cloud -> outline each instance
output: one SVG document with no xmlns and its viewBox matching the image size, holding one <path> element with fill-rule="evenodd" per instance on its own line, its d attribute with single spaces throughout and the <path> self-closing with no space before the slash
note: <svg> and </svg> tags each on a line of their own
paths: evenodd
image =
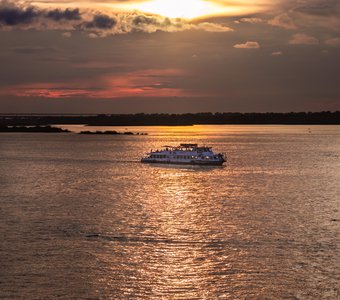
<svg viewBox="0 0 340 300">
<path fill-rule="evenodd" d="M 297 29 L 297 27 L 292 18 L 287 13 L 283 13 L 281 14 L 276 16 L 272 19 L 268 21 L 268 24 L 286 29 Z"/>
<path fill-rule="evenodd" d="M 77 22 L 81 21 L 81 14 L 79 9 L 57 9 L 47 10 L 32 6 L 17 5 L 13 2 L 3 1 L 0 0 L 0 29 L 8 29 L 12 28 L 21 29 L 72 29 L 73 25 Z"/>
<path fill-rule="evenodd" d="M 236 24 L 244 23 L 248 23 L 255 24 L 262 23 L 265 21 L 261 18 L 253 17 L 248 17 L 246 18 L 242 18 L 238 20 L 235 21 Z"/>
<path fill-rule="evenodd" d="M 242 44 L 236 44 L 232 47 L 239 49 L 256 49 L 260 48 L 260 46 L 258 42 L 254 41 L 247 41 L 246 43 Z"/>
<path fill-rule="evenodd" d="M 47 12 L 46 15 L 46 17 L 55 20 L 53 21 L 68 20 L 80 20 L 81 18 L 80 12 L 78 8 L 74 9 L 70 9 L 68 8 L 64 10 L 59 9 L 55 9 Z"/>
<path fill-rule="evenodd" d="M 220 24 L 205 22 L 203 22 L 193 26 L 192 28 L 202 30 L 209 32 L 228 32 L 235 31 L 231 28 Z"/>
<path fill-rule="evenodd" d="M 62 36 L 66 38 L 70 38 L 72 35 L 72 33 L 70 32 L 64 32 L 63 31 Z"/>
<path fill-rule="evenodd" d="M 40 11 L 33 7 L 29 7 L 22 9 L 21 8 L 10 5 L 6 6 L 0 6 L 0 25 L 14 26 L 20 24 L 24 24 L 31 23 L 34 19 L 38 17 L 40 13 Z"/>
<path fill-rule="evenodd" d="M 89 39 L 90 38 L 97 38 L 101 37 L 100 34 L 91 32 L 88 34 Z"/>
<path fill-rule="evenodd" d="M 24 97 L 55 98 L 55 99 L 79 97 L 91 99 L 110 99 L 130 97 L 176 97 L 197 96 L 190 90 L 186 90 L 178 86 L 174 82 L 180 77 L 185 75 L 185 71 L 178 69 L 147 69 L 140 71 L 135 71 L 125 74 L 109 74 L 89 79 L 81 79 L 65 82 L 42 82 L 16 85 L 5 88 L 0 91 L 0 95 Z"/>
<path fill-rule="evenodd" d="M 326 45 L 334 47 L 340 47 L 340 36 L 339 38 L 335 38 L 326 40 L 325 43 Z"/>
<path fill-rule="evenodd" d="M 298 34 L 294 34 L 289 42 L 289 44 L 294 45 L 315 45 L 319 44 L 319 40 L 316 38 L 312 36 L 302 33 L 296 33 Z"/>
<path fill-rule="evenodd" d="M 172 19 L 157 15 L 145 14 L 137 11 L 131 12 L 122 11 L 116 12 L 105 10 L 106 12 L 75 8 L 74 9 L 66 8 L 62 9 L 60 8 L 52 9 L 35 7 L 31 6 L 15 5 L 14 2 L 0 1 L 0 29 L 10 29 L 12 28 L 24 30 L 30 29 L 47 30 L 61 30 L 69 32 L 73 30 L 84 31 L 91 37 L 104 37 L 109 35 L 122 34 L 133 32 L 141 32 L 152 33 L 157 31 L 172 32 L 191 30 L 201 30 L 209 32 L 226 32 L 233 31 L 233 29 L 222 24 L 207 22 L 192 22 L 180 18 Z"/>
<path fill-rule="evenodd" d="M 297 3 L 299 4 L 295 7 L 294 11 L 302 13 L 307 14 L 318 16 L 328 16 L 336 14 L 337 14 L 338 11 L 339 13 L 340 5 L 338 0 L 311 0 L 307 1 L 301 1 Z"/>
<path fill-rule="evenodd" d="M 290 30 L 301 28 L 324 28 L 332 30 L 340 30 L 340 0 L 288 0 L 286 1 L 278 1 L 277 10 L 279 12 L 275 17 L 268 21 L 268 24 Z"/>
<path fill-rule="evenodd" d="M 85 22 L 80 26 L 86 29 L 98 29 L 109 30 L 113 28 L 117 23 L 117 20 L 114 18 L 107 15 L 102 14 L 98 14 L 94 16 L 92 20 L 88 22 Z"/>
</svg>

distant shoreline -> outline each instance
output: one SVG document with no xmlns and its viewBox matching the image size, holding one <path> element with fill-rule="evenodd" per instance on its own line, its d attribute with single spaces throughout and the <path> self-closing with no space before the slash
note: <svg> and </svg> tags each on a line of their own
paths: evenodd
<svg viewBox="0 0 340 300">
<path fill-rule="evenodd" d="M 89 115 L 61 115 L 14 114 L 0 114 L 0 126 L 43 126 L 55 124 L 84 125 L 91 126 L 181 126 L 204 125 L 340 125 L 340 111 L 331 112 L 327 111 L 323 112 L 311 112 L 289 113 L 199 113 L 193 114 L 189 113 L 185 114 L 111 114 Z"/>
<path fill-rule="evenodd" d="M 69 130 L 54 126 L 47 125 L 40 126 L 42 125 L 24 126 L 23 126 L 0 125 L 0 133 L 76 133 Z M 149 135 L 146 133 L 138 133 L 128 132 L 106 131 L 82 131 L 77 134 L 86 135 Z"/>
<path fill-rule="evenodd" d="M 0 125 L 0 133 L 70 133 L 71 131 L 53 126 L 45 125 L 47 126 L 39 126 L 41 125 L 35 126 L 14 126 Z"/>
</svg>

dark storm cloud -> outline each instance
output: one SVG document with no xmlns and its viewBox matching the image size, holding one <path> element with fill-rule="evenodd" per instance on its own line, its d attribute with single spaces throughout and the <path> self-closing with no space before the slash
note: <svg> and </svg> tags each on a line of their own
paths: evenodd
<svg viewBox="0 0 340 300">
<path fill-rule="evenodd" d="M 132 21 L 134 25 L 138 26 L 147 24 L 148 25 L 160 25 L 159 21 L 154 17 L 151 16 L 139 15 L 135 17 L 134 17 Z M 166 18 L 167 22 L 171 22 L 167 19 Z"/>
<path fill-rule="evenodd" d="M 0 6 L 0 24 L 10 26 L 14 26 L 20 24 L 25 24 L 33 22 L 35 18 L 37 18 L 41 13 L 39 10 L 33 7 L 24 8 L 24 9 L 18 7 L 12 6 L 3 6 L 5 7 Z"/>
<path fill-rule="evenodd" d="M 187 25 L 189 25 L 187 23 L 180 19 L 171 19 L 154 15 L 155 16 L 150 16 L 142 14 L 141 14 L 134 16 L 131 20 L 133 31 L 140 31 L 153 32 L 158 30 L 171 31 L 179 31 Z"/>
<path fill-rule="evenodd" d="M 83 28 L 90 29 L 102 29 L 106 30 L 111 29 L 117 24 L 117 20 L 116 19 L 106 15 L 102 14 L 98 14 L 93 17 L 92 21 L 83 23 L 81 27 Z"/>
<path fill-rule="evenodd" d="M 47 12 L 46 15 L 46 17 L 55 20 L 53 21 L 68 20 L 79 20 L 81 19 L 81 15 L 79 10 L 78 8 L 74 9 L 70 9 L 68 8 L 64 10 L 59 9 L 55 9 Z"/>
<path fill-rule="evenodd" d="M 38 29 L 39 27 L 39 21 L 42 21 L 44 19 L 51 20 L 56 22 L 63 21 L 78 21 L 82 19 L 81 14 L 78 8 L 73 9 L 67 8 L 63 10 L 61 9 L 46 10 L 36 7 L 31 6 L 25 7 L 18 6 L 13 3 L 5 1 L 0 1 L 0 25 L 11 27 L 23 25 L 29 26 L 35 24 Z"/>
</svg>

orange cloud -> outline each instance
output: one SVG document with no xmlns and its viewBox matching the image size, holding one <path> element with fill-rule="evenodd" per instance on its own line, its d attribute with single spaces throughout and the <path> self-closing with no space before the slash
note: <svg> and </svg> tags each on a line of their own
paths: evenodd
<svg viewBox="0 0 340 300">
<path fill-rule="evenodd" d="M 315 45 L 319 44 L 319 40 L 312 36 L 302 33 L 296 33 L 298 34 L 294 34 L 289 42 L 289 44 L 294 45 Z"/>
<path fill-rule="evenodd" d="M 325 44 L 329 46 L 336 47 L 340 47 L 340 38 L 332 38 L 334 39 L 329 39 L 325 41 Z"/>
<path fill-rule="evenodd" d="M 174 84 L 174 79 L 184 75 L 183 70 L 171 69 L 163 70 L 147 70 L 131 72 L 126 74 L 110 75 L 90 79 L 76 80 L 69 82 L 47 83 L 35 83 L 12 86 L 2 90 L 1 94 L 6 95 L 11 95 L 23 97 L 58 98 L 71 98 L 75 97 L 94 98 L 104 98 L 108 99 L 130 97 L 177 97 L 196 96 L 192 91 L 183 89 L 178 87 Z"/>
<path fill-rule="evenodd" d="M 238 44 L 234 45 L 234 48 L 241 49 L 256 49 L 260 48 L 260 46 L 258 42 L 254 41 L 247 41 L 246 43 L 242 44 Z"/>
<path fill-rule="evenodd" d="M 293 19 L 287 13 L 283 13 L 279 15 L 268 21 L 268 22 L 270 25 L 280 27 L 286 29 L 297 29 L 297 27 L 295 24 Z"/>
<path fill-rule="evenodd" d="M 282 56 L 283 54 L 283 52 L 281 51 L 275 51 L 274 53 L 273 51 L 271 55 L 274 56 Z"/>
</svg>

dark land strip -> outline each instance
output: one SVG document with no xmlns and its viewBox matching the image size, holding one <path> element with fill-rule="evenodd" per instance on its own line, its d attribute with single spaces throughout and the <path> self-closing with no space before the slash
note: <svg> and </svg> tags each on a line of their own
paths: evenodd
<svg viewBox="0 0 340 300">
<path fill-rule="evenodd" d="M 190 113 L 184 114 L 146 114 L 142 113 L 136 114 L 112 114 L 90 115 L 47 115 L 29 114 L 25 115 L 3 114 L 0 115 L 0 126 L 39 126 L 57 124 L 83 124 L 91 126 L 182 126 L 201 125 L 252 124 L 256 125 L 267 124 L 294 125 L 340 125 L 340 111 L 332 112 L 328 111 L 322 112 L 263 113 L 198 113 L 194 114 Z"/>
</svg>

